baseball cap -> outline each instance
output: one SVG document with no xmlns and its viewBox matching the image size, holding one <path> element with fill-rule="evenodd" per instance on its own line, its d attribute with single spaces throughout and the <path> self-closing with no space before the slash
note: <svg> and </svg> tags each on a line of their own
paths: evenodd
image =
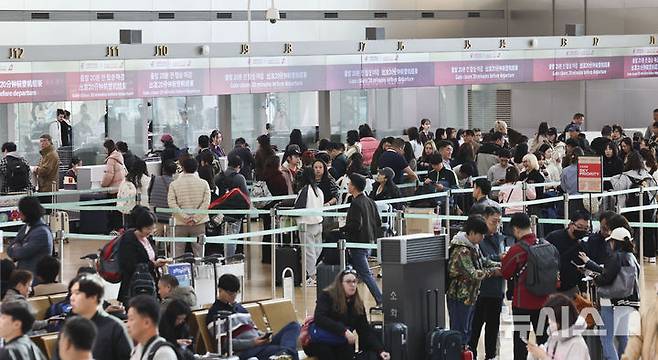
<svg viewBox="0 0 658 360">
<path fill-rule="evenodd" d="M 300 156 L 302 155 L 301 150 L 299 146 L 295 144 L 292 144 L 287 147 L 286 152 L 287 153 L 286 156 L 290 156 L 295 155 Z"/>
<path fill-rule="evenodd" d="M 163 134 L 161 138 L 160 139 L 161 142 L 165 143 L 169 142 L 173 142 L 173 137 L 169 134 Z"/>
<path fill-rule="evenodd" d="M 395 172 L 389 167 L 383 167 L 385 168 L 380 168 L 377 173 L 386 177 L 386 179 L 393 179 L 391 178 L 395 177 Z"/>
<path fill-rule="evenodd" d="M 624 227 L 620 227 L 616 228 L 612 231 L 610 236 L 606 238 L 606 240 L 610 240 L 612 239 L 620 241 L 632 241 L 631 233 Z"/>
</svg>

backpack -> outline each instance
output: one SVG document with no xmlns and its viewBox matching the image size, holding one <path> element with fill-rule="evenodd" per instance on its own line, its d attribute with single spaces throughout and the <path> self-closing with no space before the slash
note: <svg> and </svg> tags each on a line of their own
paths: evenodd
<svg viewBox="0 0 658 360">
<path fill-rule="evenodd" d="M 524 271 L 526 271 L 525 285 L 529 292 L 537 296 L 543 296 L 555 293 L 559 279 L 559 272 L 560 258 L 559 253 L 556 247 L 550 243 L 544 240 L 538 239 L 537 243 L 530 245 L 522 241 L 518 243 L 527 254 L 527 261 L 519 273 L 517 279 L 520 278 L 520 274 Z"/>
<path fill-rule="evenodd" d="M 130 282 L 129 297 L 132 298 L 138 295 L 148 295 L 156 297 L 156 293 L 157 295 L 155 282 L 149 270 L 149 265 L 145 263 L 136 264 L 135 271 L 132 276 Z"/>
<path fill-rule="evenodd" d="M 119 235 L 106 244 L 101 248 L 98 260 L 96 264 L 97 272 L 104 280 L 114 284 L 122 282 L 122 275 L 119 266 L 119 248 L 122 235 Z"/>
<path fill-rule="evenodd" d="M 638 189 L 644 187 L 652 186 L 651 182 L 654 180 L 652 178 L 648 177 L 641 179 L 634 178 L 627 175 L 628 179 L 631 181 L 631 185 L 628 189 Z M 625 207 L 635 207 L 640 206 L 640 191 L 632 193 L 626 195 Z M 647 205 L 651 204 L 656 197 L 651 195 L 649 191 L 643 191 L 642 194 L 642 204 Z"/>
<path fill-rule="evenodd" d="M 20 192 L 30 188 L 30 169 L 28 165 L 21 159 L 11 156 L 7 156 L 6 159 L 7 167 L 6 178 L 6 185 L 10 193 L 11 192 Z"/>
<path fill-rule="evenodd" d="M 188 358 L 182 354 L 178 347 L 171 343 L 163 339 L 156 339 L 148 354 L 143 354 L 142 355 L 142 360 L 144 357 L 146 355 L 146 360 L 153 360 L 158 350 L 163 347 L 169 347 L 175 352 L 177 360 L 187 360 Z M 147 344 L 146 348 L 150 345 Z"/>
</svg>

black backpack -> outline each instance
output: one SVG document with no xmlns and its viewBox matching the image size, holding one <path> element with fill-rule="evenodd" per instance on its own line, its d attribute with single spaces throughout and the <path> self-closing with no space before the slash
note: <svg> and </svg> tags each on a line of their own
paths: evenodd
<svg viewBox="0 0 658 360">
<path fill-rule="evenodd" d="M 652 178 L 648 177 L 641 179 L 636 178 L 629 176 L 627 176 L 631 183 L 630 189 L 638 189 L 644 187 L 654 186 Z M 635 207 L 640 206 L 640 191 L 632 193 L 626 195 L 625 207 Z M 642 194 L 642 204 L 646 206 L 653 203 L 653 199 L 655 199 L 653 192 L 645 191 Z"/>
<path fill-rule="evenodd" d="M 153 360 L 158 350 L 163 347 L 169 347 L 175 352 L 177 360 L 186 360 L 192 358 L 183 355 L 178 347 L 171 343 L 163 339 L 156 339 L 154 344 L 148 354 L 142 354 L 142 360 L 144 357 L 144 355 L 148 355 L 146 357 L 147 360 Z M 148 348 L 149 344 L 147 343 L 144 349 Z"/>
<path fill-rule="evenodd" d="M 6 157 L 7 166 L 6 185 L 10 192 L 19 192 L 29 188 L 30 186 L 30 169 L 28 165 L 21 159 L 12 157 L 11 155 Z"/>
<path fill-rule="evenodd" d="M 136 265 L 135 271 L 132 276 L 130 283 L 130 292 L 129 296 L 132 298 L 138 295 L 149 295 L 155 297 L 157 293 L 154 279 L 149 270 L 148 264 L 144 263 L 140 263 Z"/>
</svg>

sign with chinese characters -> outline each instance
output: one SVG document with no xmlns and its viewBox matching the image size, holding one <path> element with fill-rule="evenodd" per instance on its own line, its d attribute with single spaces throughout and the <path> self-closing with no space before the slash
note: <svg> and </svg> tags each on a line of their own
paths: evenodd
<svg viewBox="0 0 658 360">
<path fill-rule="evenodd" d="M 583 156 L 578 158 L 577 171 L 577 188 L 579 193 L 601 193 L 603 190 L 602 157 L 587 157 Z"/>
</svg>

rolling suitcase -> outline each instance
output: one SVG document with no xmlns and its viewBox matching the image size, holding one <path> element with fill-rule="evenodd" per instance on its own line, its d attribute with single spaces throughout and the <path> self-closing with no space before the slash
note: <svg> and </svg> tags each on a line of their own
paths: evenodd
<svg viewBox="0 0 658 360">
<path fill-rule="evenodd" d="M 407 360 L 407 345 L 408 329 L 406 325 L 402 323 L 389 323 L 384 325 L 384 347 L 391 357 L 391 359 Z"/>
<path fill-rule="evenodd" d="M 460 332 L 456 331 L 448 330 L 439 327 L 439 289 L 426 290 L 427 316 L 427 326 L 426 351 L 428 360 L 462 360 L 462 353 L 463 347 L 461 343 L 462 336 Z M 435 295 L 435 323 L 433 328 L 430 322 L 432 312 L 431 299 L 432 291 Z"/>
<path fill-rule="evenodd" d="M 332 283 L 338 274 L 342 271 L 340 265 L 327 265 L 323 263 L 319 263 L 316 269 L 317 289 L 317 296 L 319 296 L 324 289 Z"/>
<path fill-rule="evenodd" d="M 297 247 L 291 246 L 280 246 L 275 249 L 276 265 L 276 286 L 282 286 L 282 274 L 285 268 L 291 268 L 294 275 L 294 282 L 295 286 L 300 286 L 302 281 L 301 252 Z"/>
</svg>

